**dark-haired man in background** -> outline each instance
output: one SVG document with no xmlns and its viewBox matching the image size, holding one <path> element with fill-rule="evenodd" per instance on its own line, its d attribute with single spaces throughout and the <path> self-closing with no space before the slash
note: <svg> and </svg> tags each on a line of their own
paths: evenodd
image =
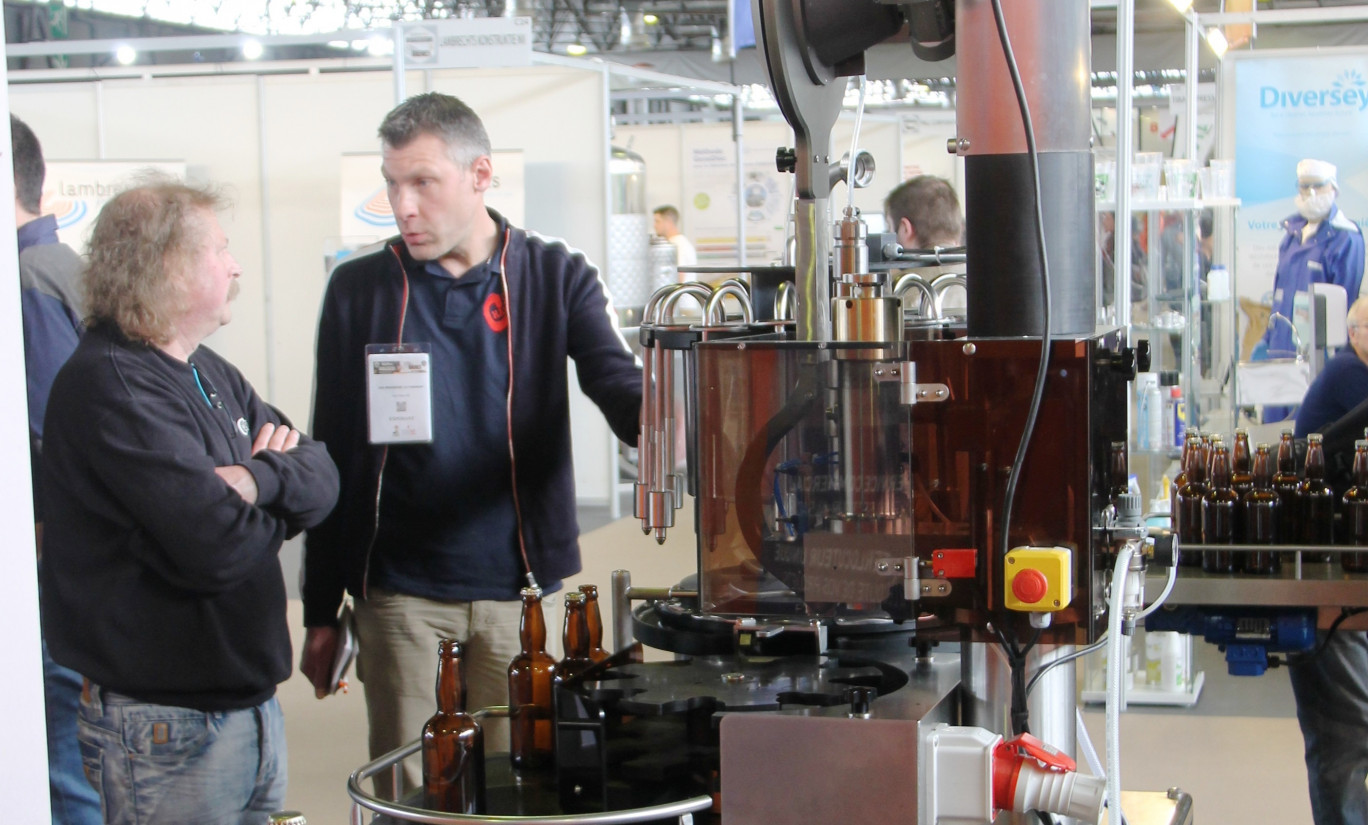
<svg viewBox="0 0 1368 825">
<path fill-rule="evenodd" d="M 11 134 L 23 330 L 36 537 L 40 560 L 42 549 L 43 504 L 39 477 L 44 416 L 54 376 L 76 347 L 82 330 L 79 287 L 83 263 L 77 253 L 58 240 L 56 217 L 40 213 L 46 168 L 40 143 L 31 128 L 11 114 Z M 76 734 L 76 723 L 81 684 L 80 675 L 54 662 L 43 643 L 43 658 L 51 813 L 54 825 L 96 825 L 101 822 L 99 798 L 84 776 Z"/>
</svg>

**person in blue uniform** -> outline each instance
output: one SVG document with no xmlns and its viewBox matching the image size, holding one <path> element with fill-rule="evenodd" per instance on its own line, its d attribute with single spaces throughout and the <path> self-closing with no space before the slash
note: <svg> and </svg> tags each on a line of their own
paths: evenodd
<svg viewBox="0 0 1368 825">
<path fill-rule="evenodd" d="M 1364 267 L 1364 240 L 1359 227 L 1343 213 L 1336 202 L 1338 191 L 1336 166 L 1323 160 L 1305 159 L 1297 164 L 1297 212 L 1283 221 L 1285 235 L 1281 243 L 1273 288 L 1273 318 L 1254 356 L 1289 357 L 1295 348 L 1292 324 L 1296 294 L 1309 292 L 1312 283 L 1334 284 L 1344 288 L 1350 305 L 1358 298 Z"/>
</svg>

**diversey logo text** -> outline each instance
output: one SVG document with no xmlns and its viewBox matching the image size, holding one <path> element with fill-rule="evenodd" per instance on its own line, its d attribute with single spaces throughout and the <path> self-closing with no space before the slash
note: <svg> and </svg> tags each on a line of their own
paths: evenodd
<svg viewBox="0 0 1368 825">
<path fill-rule="evenodd" d="M 1368 84 L 1357 70 L 1346 70 L 1327 88 L 1291 90 L 1266 85 L 1260 88 L 1260 108 L 1351 108 L 1361 111 L 1368 109 Z"/>
</svg>

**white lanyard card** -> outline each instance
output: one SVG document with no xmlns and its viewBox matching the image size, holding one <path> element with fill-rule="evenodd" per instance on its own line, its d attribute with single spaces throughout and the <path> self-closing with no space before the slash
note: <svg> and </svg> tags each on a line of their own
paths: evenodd
<svg viewBox="0 0 1368 825">
<path fill-rule="evenodd" d="M 369 442 L 375 444 L 432 443 L 431 382 L 431 345 L 421 344 L 371 344 L 366 346 L 366 367 L 369 429 Z"/>
</svg>

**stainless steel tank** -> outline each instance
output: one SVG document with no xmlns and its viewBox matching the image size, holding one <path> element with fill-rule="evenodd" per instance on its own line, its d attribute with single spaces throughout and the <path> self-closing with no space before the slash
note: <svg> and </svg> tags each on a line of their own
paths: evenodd
<svg viewBox="0 0 1368 825">
<path fill-rule="evenodd" d="M 611 200 L 607 270 L 607 284 L 611 299 L 624 325 L 639 324 L 641 310 L 658 284 L 651 267 L 650 240 L 653 226 L 650 209 L 646 203 L 645 160 L 639 155 L 622 147 L 612 147 L 609 165 Z"/>
</svg>

